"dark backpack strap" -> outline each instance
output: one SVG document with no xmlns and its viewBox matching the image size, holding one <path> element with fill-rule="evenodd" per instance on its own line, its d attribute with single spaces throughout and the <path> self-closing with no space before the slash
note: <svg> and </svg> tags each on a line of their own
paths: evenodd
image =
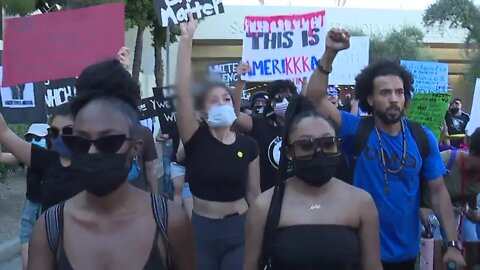
<svg viewBox="0 0 480 270">
<path fill-rule="evenodd" d="M 430 154 L 430 150 L 428 137 L 422 125 L 417 122 L 411 120 L 407 120 L 409 127 L 412 132 L 418 148 L 420 152 L 422 159 L 424 159 Z"/>
<path fill-rule="evenodd" d="M 352 145 L 352 152 L 354 159 L 358 158 L 363 150 L 367 144 L 369 138 L 374 127 L 374 117 L 366 117 L 362 118 L 356 131 Z"/>
<path fill-rule="evenodd" d="M 259 269 L 270 269 L 271 265 L 271 259 L 273 248 L 273 243 L 279 223 L 281 214 L 281 210 L 283 202 L 283 198 L 285 189 L 285 184 L 281 185 L 276 185 L 274 189 L 268 213 L 264 231 L 264 236 L 262 246 L 262 252 L 259 263 Z"/>
<path fill-rule="evenodd" d="M 45 214 L 46 233 L 48 242 L 51 250 L 54 255 L 57 256 L 60 243 L 60 239 L 63 231 L 63 215 L 64 203 L 60 203 L 48 209 Z"/>
<path fill-rule="evenodd" d="M 156 194 L 151 194 L 152 208 L 154 217 L 158 228 L 162 237 L 164 244 L 166 252 L 166 260 L 167 270 L 172 269 L 171 252 L 171 248 L 168 236 L 168 211 L 167 202 L 164 197 L 155 195 Z"/>
</svg>

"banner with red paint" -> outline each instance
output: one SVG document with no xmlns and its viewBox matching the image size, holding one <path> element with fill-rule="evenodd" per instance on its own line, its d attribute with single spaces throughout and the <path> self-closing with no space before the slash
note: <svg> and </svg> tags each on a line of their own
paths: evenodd
<svg viewBox="0 0 480 270">
<path fill-rule="evenodd" d="M 49 80 L 68 78 L 78 76 L 84 68 L 97 62 L 115 57 L 117 52 L 124 44 L 125 35 L 124 4 L 118 3 L 110 3 L 91 7 L 19 18 L 14 18 L 6 20 L 3 57 L 4 75 L 2 84 L 4 87 L 32 82 L 39 82 Z"/>
<path fill-rule="evenodd" d="M 290 79 L 299 85 L 304 77 L 309 78 L 317 66 L 317 62 L 321 57 L 325 49 L 325 39 L 327 31 L 326 24 L 326 11 L 320 11 L 311 13 L 295 15 L 267 16 L 246 16 L 244 24 L 245 32 L 243 40 L 243 48 L 242 61 L 250 63 L 251 71 L 241 78 L 247 81 L 271 81 L 281 79 Z M 354 85 L 356 75 L 368 64 L 369 48 L 369 37 L 351 37 L 351 47 L 347 50 L 339 52 L 333 66 L 334 70 L 330 76 L 328 84 Z"/>
<path fill-rule="evenodd" d="M 286 79 L 308 77 L 315 68 L 318 57 L 318 52 L 319 48 L 325 47 L 325 37 L 326 33 L 325 20 L 325 10 L 311 13 L 298 15 L 264 16 L 247 16 L 244 23 L 245 33 L 243 40 L 243 48 L 242 61 L 250 63 L 251 71 L 242 78 L 249 81 L 270 81 L 280 79 Z"/>
</svg>

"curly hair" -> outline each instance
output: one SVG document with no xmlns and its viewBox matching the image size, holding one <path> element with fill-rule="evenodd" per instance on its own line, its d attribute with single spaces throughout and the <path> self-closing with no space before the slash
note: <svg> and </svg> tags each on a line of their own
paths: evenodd
<svg viewBox="0 0 480 270">
<path fill-rule="evenodd" d="M 123 114 L 132 122 L 131 129 L 132 135 L 135 135 L 139 122 L 139 112 L 138 107 L 141 101 L 140 88 L 139 84 L 132 78 L 130 74 L 121 64 L 118 60 L 108 60 L 90 66 L 83 70 L 76 83 L 76 97 L 71 100 L 71 111 L 74 119 L 84 107 L 92 102 L 100 102 L 115 109 Z"/>
<path fill-rule="evenodd" d="M 397 62 L 399 61 L 387 60 L 382 60 L 371 64 L 365 68 L 358 74 L 356 78 L 355 91 L 356 99 L 359 100 L 359 105 L 362 110 L 368 113 L 373 113 L 373 108 L 369 105 L 368 101 L 368 97 L 373 94 L 373 85 L 375 78 L 382 76 L 386 76 L 391 75 L 400 77 L 403 82 L 404 92 L 405 98 L 407 101 L 411 99 L 412 93 L 414 91 L 413 86 L 413 77 L 411 73 L 404 67 Z"/>
</svg>

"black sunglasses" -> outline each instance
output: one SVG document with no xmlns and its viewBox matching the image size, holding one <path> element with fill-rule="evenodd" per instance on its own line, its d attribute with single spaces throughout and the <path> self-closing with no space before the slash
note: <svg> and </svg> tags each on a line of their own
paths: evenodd
<svg viewBox="0 0 480 270">
<path fill-rule="evenodd" d="M 122 134 L 120 135 L 110 135 L 101 137 L 95 140 L 91 140 L 86 138 L 82 136 L 74 135 L 63 135 L 61 136 L 65 145 L 74 153 L 88 153 L 91 146 L 93 144 L 99 152 L 103 153 L 112 154 L 117 152 L 121 148 L 125 141 L 129 141 L 134 140 Z"/>
<path fill-rule="evenodd" d="M 338 156 L 341 152 L 341 139 L 337 137 L 323 137 L 321 138 L 300 140 L 293 143 L 291 146 L 293 150 L 293 155 L 295 159 L 300 160 L 309 160 L 313 159 L 318 152 L 322 151 L 322 153 L 328 156 Z"/>
<path fill-rule="evenodd" d="M 73 133 L 73 127 L 71 126 L 66 126 L 61 129 L 61 130 L 55 127 L 52 127 L 48 128 L 48 136 L 52 139 L 57 139 L 60 134 L 63 135 L 72 135 Z"/>
<path fill-rule="evenodd" d="M 44 138 L 33 134 L 28 134 L 26 135 L 25 136 L 25 140 L 28 142 L 32 142 L 34 140 L 38 142 L 42 140 Z"/>
</svg>

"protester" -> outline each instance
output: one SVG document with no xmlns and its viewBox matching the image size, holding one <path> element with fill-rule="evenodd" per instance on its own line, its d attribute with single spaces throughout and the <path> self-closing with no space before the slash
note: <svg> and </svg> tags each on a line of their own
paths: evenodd
<svg viewBox="0 0 480 270">
<path fill-rule="evenodd" d="M 413 76 L 397 62 L 389 61 L 381 61 L 370 65 L 357 76 L 355 90 L 361 108 L 374 115 L 361 121 L 360 117 L 337 110 L 328 99 L 324 90 L 328 85 L 328 75 L 332 70 L 332 63 L 339 51 L 349 48 L 350 44 L 349 33 L 343 30 L 333 29 L 328 32 L 326 40 L 326 50 L 309 82 L 307 94 L 320 112 L 340 127 L 340 136 L 343 142 L 344 151 L 356 162 L 354 177 L 354 185 L 371 193 L 379 212 L 381 239 L 381 255 L 384 269 L 414 269 L 416 258 L 419 253 L 420 231 L 419 225 L 420 185 L 421 179 L 427 183 L 430 191 L 433 208 L 439 216 L 447 235 L 446 241 L 448 248 L 443 261 L 453 261 L 459 266 L 465 266 L 465 261 L 462 256 L 455 229 L 452 204 L 442 176 L 445 171 L 438 148 L 438 144 L 431 131 L 403 118 L 403 115 L 411 97 Z M 358 140 L 356 132 L 360 125 L 367 136 L 366 141 L 354 159 L 354 147 Z M 424 135 L 425 145 L 419 146 L 413 132 Z M 371 125 L 367 130 L 365 124 Z M 421 151 L 426 147 L 428 151 Z"/>
<path fill-rule="evenodd" d="M 336 107 L 340 110 L 342 111 L 351 112 L 352 107 L 349 100 L 345 105 L 340 99 L 339 96 L 339 90 L 334 86 L 329 86 L 327 90 L 327 93 L 329 101 Z"/>
<path fill-rule="evenodd" d="M 461 238 L 465 245 L 467 264 L 468 269 L 473 269 L 478 257 L 479 251 L 478 243 L 480 234 L 476 233 L 480 230 L 478 210 L 478 201 L 480 190 L 480 128 L 476 128 L 478 129 L 472 134 L 469 146 L 469 152 L 458 150 L 447 150 L 441 153 L 443 161 L 447 169 L 447 174 L 444 175 L 445 183 L 453 204 L 458 206 L 458 213 L 457 218 L 460 224 Z M 443 239 L 440 227 L 435 226 L 434 230 L 435 242 L 435 260 L 434 265 L 435 269 L 443 269 L 441 265 L 441 257 L 443 246 Z M 422 209 L 421 216 L 423 224 L 429 226 L 428 220 L 437 220 L 431 211 L 431 205 L 428 199 L 428 189 L 424 189 L 423 194 L 423 201 L 426 208 Z"/>
<path fill-rule="evenodd" d="M 273 187 L 279 163 L 281 141 L 281 131 L 283 126 L 285 113 L 290 99 L 294 96 L 298 95 L 296 88 L 292 81 L 288 80 L 279 80 L 269 83 L 267 90 L 268 97 L 263 112 L 263 117 L 253 117 L 240 112 L 239 104 L 242 92 L 245 85 L 245 81 L 239 80 L 236 85 L 234 91 L 234 102 L 235 112 L 238 117 L 235 122 L 235 127 L 255 139 L 259 145 L 260 153 L 261 192 L 263 192 Z M 237 72 L 240 79 L 243 73 L 249 72 L 250 66 L 245 63 L 240 63 L 237 67 Z"/>
<path fill-rule="evenodd" d="M 28 245 L 32 231 L 36 221 L 41 213 L 41 174 L 36 172 L 29 167 L 28 166 L 26 176 L 26 197 L 21 218 L 19 235 L 21 247 L 21 253 L 23 269 L 27 269 L 28 257 Z M 29 126 L 28 131 L 24 134 L 25 141 L 29 142 L 45 149 L 47 146 L 47 139 L 49 124 L 35 123 Z M 0 153 L 0 163 L 1 163 L 13 166 L 19 165 L 19 161 L 10 153 Z"/>
<path fill-rule="evenodd" d="M 460 98 L 455 98 L 451 104 L 450 104 L 448 112 L 446 114 L 445 119 L 448 129 L 448 135 L 465 135 L 465 130 L 467 125 L 470 120 L 470 116 L 462 110 L 462 102 Z M 461 138 L 454 138 L 450 139 L 451 145 L 457 148 L 461 148 L 466 142 L 466 137 Z"/>
<path fill-rule="evenodd" d="M 214 83 L 202 85 L 193 98 L 191 91 L 192 66 L 191 61 L 193 37 L 198 23 L 189 13 L 189 22 L 180 24 L 181 34 L 179 44 L 176 79 L 177 97 L 177 123 L 181 140 L 184 144 L 186 156 L 186 178 L 189 183 L 194 199 L 192 219 L 195 233 L 195 242 L 198 261 L 197 270 L 232 270 L 241 269 L 244 255 L 244 232 L 245 214 L 249 205 L 253 204 L 260 192 L 258 159 L 257 146 L 253 139 L 240 134 L 236 134 L 230 130 L 231 126 L 236 119 L 229 87 L 220 83 Z M 197 120 L 196 109 L 201 122 Z"/>
<path fill-rule="evenodd" d="M 52 151 L 47 150 L 39 146 L 26 142 L 13 133 L 6 124 L 2 115 L 0 118 L 0 143 L 12 151 L 12 154 L 23 164 L 24 164 L 41 175 L 42 182 L 41 186 L 42 202 L 42 212 L 54 205 L 75 195 L 83 189 L 80 184 L 70 177 L 70 169 L 71 153 L 64 143 L 60 135 L 66 133 L 71 135 L 73 121 L 68 103 L 60 106 L 52 117 L 51 125 L 48 131 L 48 139 L 47 144 Z"/>
<path fill-rule="evenodd" d="M 152 193 L 158 193 L 157 163 L 158 155 L 155 147 L 155 143 L 150 129 L 142 125 L 140 125 L 138 129 L 138 135 L 143 144 L 138 156 L 136 156 L 133 162 L 128 181 L 133 185 L 139 188 Z"/>
<path fill-rule="evenodd" d="M 91 66 L 84 70 L 78 79 L 76 87 L 78 95 L 71 104 L 74 117 L 73 135 L 62 135 L 63 139 L 72 152 L 72 176 L 85 187 L 85 190 L 65 202 L 51 208 L 41 217 L 34 230 L 31 245 L 29 269 L 171 269 L 172 264 L 177 269 L 193 269 L 194 253 L 191 228 L 187 217 L 183 211 L 174 204 L 167 203 L 165 199 L 133 187 L 126 180 L 134 157 L 138 155 L 142 143 L 138 136 L 139 123 L 137 106 L 140 101 L 140 90 L 138 85 L 116 59 Z"/>
<path fill-rule="evenodd" d="M 289 105 L 285 119 L 285 134 L 282 139 L 284 143 L 279 169 L 282 176 L 276 187 L 264 192 L 252 207 L 247 218 L 247 226 L 245 270 L 263 269 L 265 261 L 270 261 L 272 270 L 291 269 L 381 269 L 377 210 L 371 196 L 366 192 L 333 177 L 340 162 L 340 140 L 336 136 L 335 129 L 329 121 L 319 115 L 312 103 L 301 95 L 293 99 Z M 293 165 L 294 177 L 287 178 L 287 158 Z"/>
<path fill-rule="evenodd" d="M 263 117 L 264 115 L 264 111 L 268 97 L 268 93 L 264 91 L 259 91 L 252 94 L 250 103 L 252 110 L 252 116 L 256 116 Z"/>
</svg>

